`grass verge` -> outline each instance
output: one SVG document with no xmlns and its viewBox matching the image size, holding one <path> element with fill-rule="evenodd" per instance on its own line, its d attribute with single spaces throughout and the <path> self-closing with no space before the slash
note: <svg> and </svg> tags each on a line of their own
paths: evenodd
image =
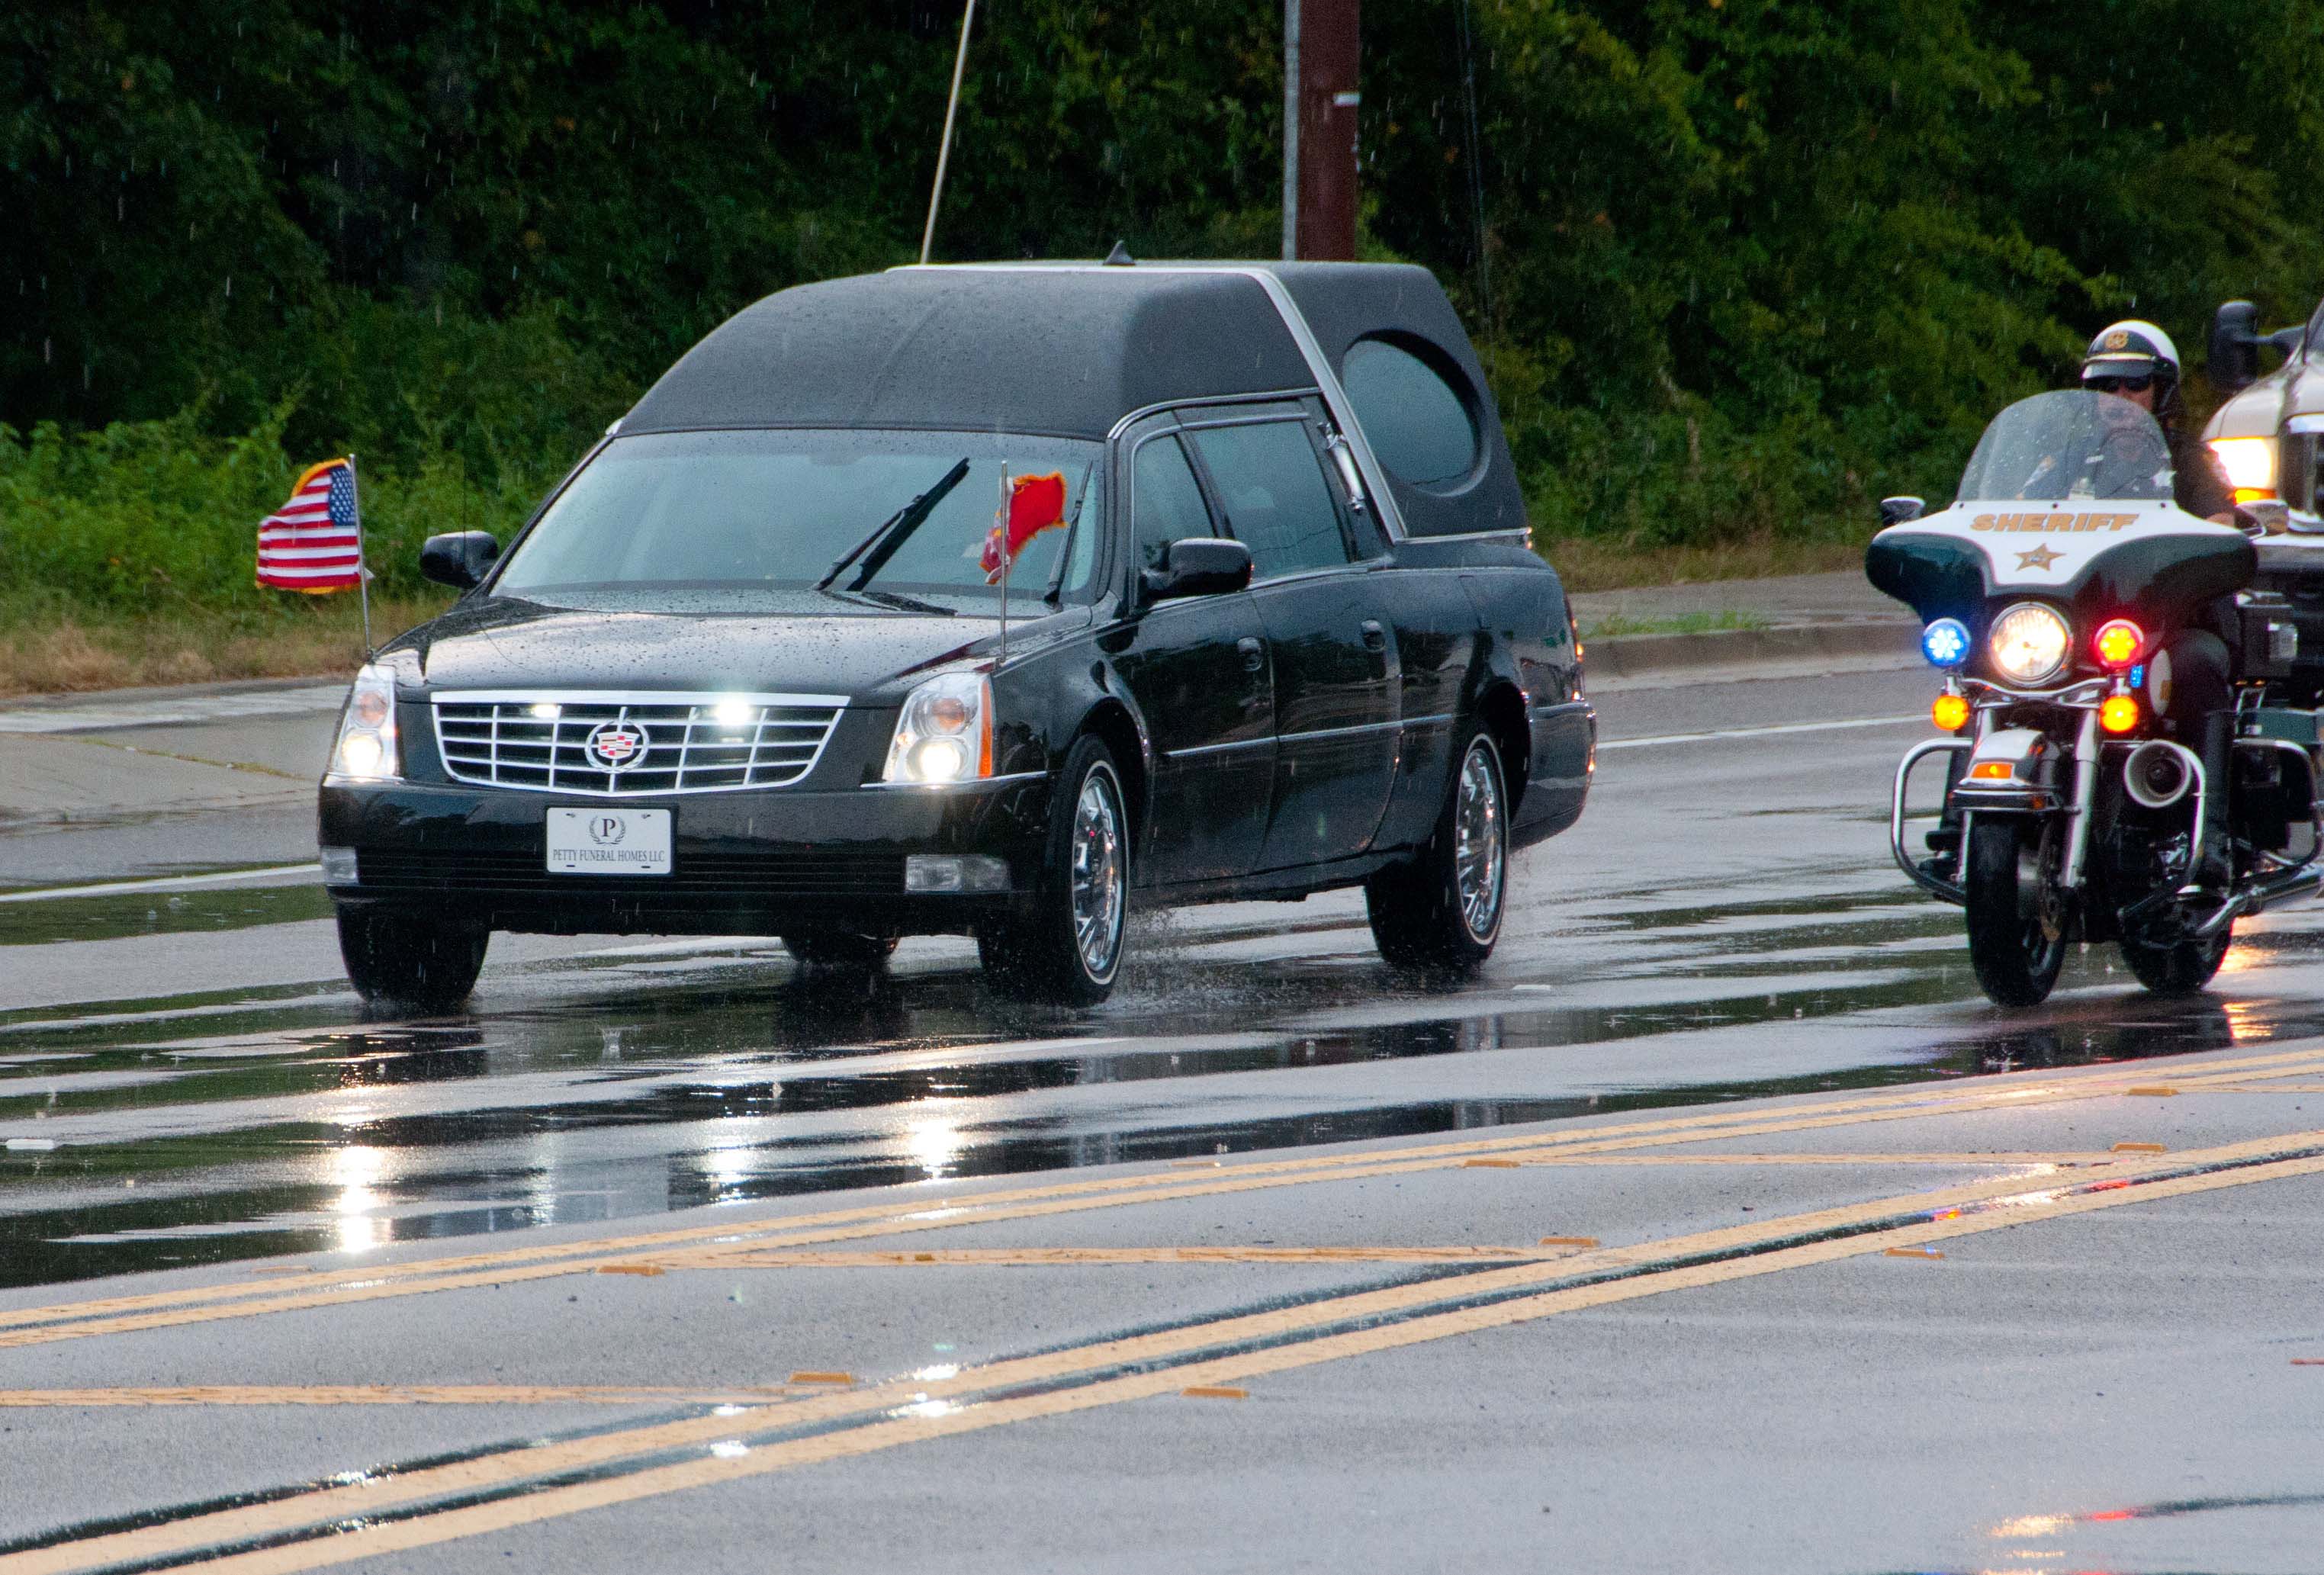
<svg viewBox="0 0 2324 1575">
<path fill-rule="evenodd" d="M 341 595 L 326 598 L 294 598 L 265 617 L 195 610 L 141 616 L 112 615 L 101 611 L 0 607 L 0 696 L 252 678 L 351 676 L 364 656 L 357 598 Z M 444 610 L 451 598 L 373 601 L 373 637 L 380 643 Z"/>
<path fill-rule="evenodd" d="M 1616 539 L 1584 537 L 1567 538 L 1541 542 L 1539 551 L 1556 567 L 1569 592 L 1586 593 L 1660 585 L 1763 578 L 1777 576 L 1862 570 L 1865 541 L 1841 539 L 1794 539 L 1760 535 L 1714 546 L 1631 548 Z"/>
</svg>

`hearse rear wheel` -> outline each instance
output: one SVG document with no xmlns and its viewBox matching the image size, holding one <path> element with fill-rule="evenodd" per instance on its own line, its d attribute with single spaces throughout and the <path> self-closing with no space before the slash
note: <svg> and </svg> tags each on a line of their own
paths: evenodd
<svg viewBox="0 0 2324 1575">
<path fill-rule="evenodd" d="M 489 932 L 459 928 L 417 915 L 341 907 L 337 916 L 342 955 L 350 981 L 369 1003 L 412 1008 L 423 1011 L 448 1011 L 466 1000 L 480 972 L 489 942 Z"/>
<path fill-rule="evenodd" d="M 1471 732 L 1461 754 L 1435 832 L 1416 860 L 1379 872 L 1366 883 L 1367 909 L 1378 948 L 1392 969 L 1455 977 L 1473 972 L 1494 949 L 1505 907 L 1508 856 L 1507 801 L 1500 757 L 1490 733 L 1480 727 Z"/>
<path fill-rule="evenodd" d="M 898 947 L 899 937 L 835 932 L 809 932 L 781 936 L 782 944 L 793 959 L 804 967 L 869 972 L 883 966 Z"/>
<path fill-rule="evenodd" d="M 1118 972 L 1123 943 L 1130 866 L 1129 828 L 1119 772 L 1110 751 L 1100 740 L 1085 734 L 1071 749 L 1060 775 L 1043 862 L 1028 904 L 978 928 L 979 954 L 988 982 L 996 991 L 1010 999 L 1075 1006 L 1095 1005 L 1109 996 Z"/>
</svg>

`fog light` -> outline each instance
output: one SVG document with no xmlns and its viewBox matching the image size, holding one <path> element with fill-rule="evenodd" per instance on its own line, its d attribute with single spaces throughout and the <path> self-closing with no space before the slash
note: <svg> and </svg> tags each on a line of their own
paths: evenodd
<svg viewBox="0 0 2324 1575">
<path fill-rule="evenodd" d="M 326 885 L 349 885 L 356 883 L 358 879 L 356 851 L 351 848 L 325 846 L 319 850 L 322 878 Z"/>
<path fill-rule="evenodd" d="M 2106 732 L 2117 734 L 2128 732 L 2137 726 L 2140 719 L 2140 710 L 2135 698 L 2128 695 L 2116 695 L 2107 698 L 2100 708 L 2099 724 Z"/>
<path fill-rule="evenodd" d="M 906 858 L 905 884 L 908 893 L 968 893 L 1006 891 L 1010 884 L 1008 864 L 1000 858 L 982 855 L 912 855 Z"/>
<path fill-rule="evenodd" d="M 1931 714 L 1932 723 L 1940 731 L 1956 732 L 1968 723 L 1971 708 L 1966 697 L 1959 695 L 1944 694 L 1936 697 L 1932 705 Z"/>
</svg>

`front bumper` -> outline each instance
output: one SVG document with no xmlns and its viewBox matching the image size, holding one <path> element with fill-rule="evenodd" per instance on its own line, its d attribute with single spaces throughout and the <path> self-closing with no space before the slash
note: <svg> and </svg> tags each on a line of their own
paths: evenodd
<svg viewBox="0 0 2324 1575">
<path fill-rule="evenodd" d="M 870 787 L 823 793 L 780 789 L 625 798 L 627 806 L 673 812 L 672 872 L 656 877 L 552 874 L 546 864 L 547 809 L 603 806 L 585 797 L 434 783 L 326 784 L 319 794 L 319 843 L 356 851 L 356 880 L 330 888 L 341 906 L 411 908 L 465 926 L 547 934 L 792 934 L 821 929 L 898 934 L 964 932 L 1026 892 L 1038 878 L 1051 788 L 1044 775 L 931 788 Z M 1013 891 L 1001 894 L 907 893 L 904 861 L 912 854 L 980 854 L 1005 861 Z"/>
</svg>

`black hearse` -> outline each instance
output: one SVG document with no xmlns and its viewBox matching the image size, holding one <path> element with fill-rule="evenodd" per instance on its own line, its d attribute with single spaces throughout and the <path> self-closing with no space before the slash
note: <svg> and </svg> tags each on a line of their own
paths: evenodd
<svg viewBox="0 0 2324 1575">
<path fill-rule="evenodd" d="M 1463 330 L 1431 274 L 1406 265 L 1207 263 L 918 267 L 785 290 L 740 313 L 683 357 L 577 465 L 503 553 L 484 532 L 430 538 L 424 572 L 467 591 L 453 610 L 385 647 L 355 679 L 320 796 L 321 854 L 351 980 L 368 997 L 440 1008 L 466 996 L 492 932 L 779 934 L 805 962 L 875 965 L 905 933 L 973 933 L 992 985 L 1015 997 L 1095 1002 L 1116 978 L 1127 905 L 1276 898 L 1363 884 L 1379 950 L 1397 967 L 1458 971 L 1481 962 L 1499 935 L 1509 851 L 1562 831 L 1581 814 L 1596 729 L 1561 581 L 1536 555 L 1496 410 Z M 1013 476 L 1063 487 L 1058 526 L 1032 537 L 998 586 L 979 559 Z"/>
</svg>

